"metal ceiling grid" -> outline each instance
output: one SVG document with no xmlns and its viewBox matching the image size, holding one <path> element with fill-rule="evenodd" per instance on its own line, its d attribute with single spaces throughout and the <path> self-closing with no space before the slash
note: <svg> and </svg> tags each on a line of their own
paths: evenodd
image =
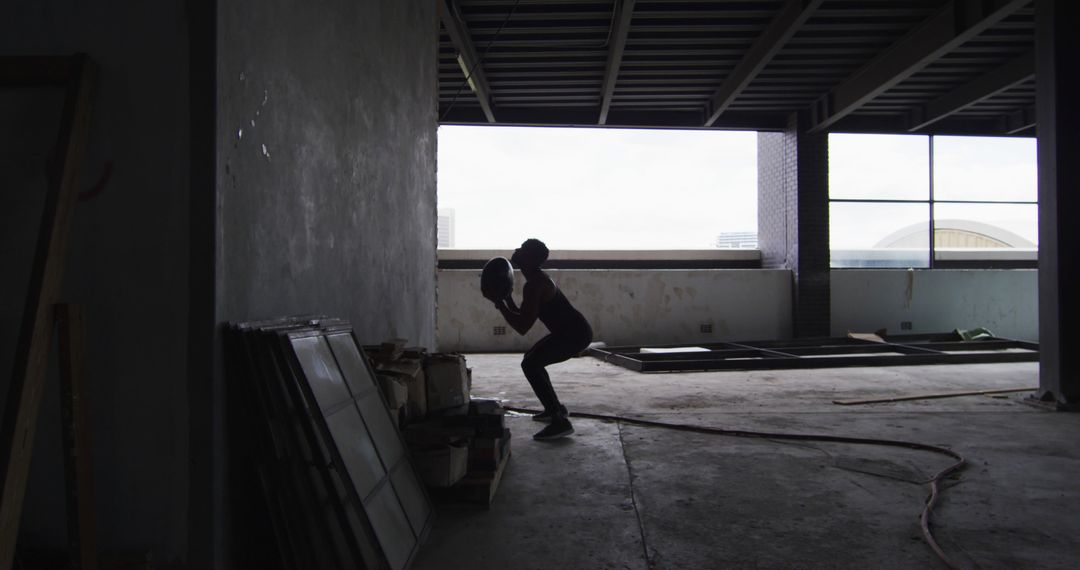
<svg viewBox="0 0 1080 570">
<path fill-rule="evenodd" d="M 1034 14 L 1029 0 L 639 0 L 439 0 L 442 25 L 439 58 L 439 110 L 441 123 L 640 126 L 771 130 L 783 128 L 792 112 L 808 110 L 814 130 L 995 134 L 1030 134 L 1034 126 L 1034 89 L 1033 74 Z"/>
</svg>

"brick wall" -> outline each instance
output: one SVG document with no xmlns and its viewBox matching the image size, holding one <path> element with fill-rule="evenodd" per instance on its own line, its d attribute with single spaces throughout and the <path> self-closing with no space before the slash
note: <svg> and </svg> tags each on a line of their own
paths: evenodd
<svg viewBox="0 0 1080 570">
<path fill-rule="evenodd" d="M 806 133 L 806 116 L 792 114 L 785 132 L 758 134 L 758 229 L 763 268 L 789 268 L 793 275 L 793 332 L 797 337 L 828 336 L 830 327 L 829 242 L 828 211 L 828 135 Z"/>
</svg>

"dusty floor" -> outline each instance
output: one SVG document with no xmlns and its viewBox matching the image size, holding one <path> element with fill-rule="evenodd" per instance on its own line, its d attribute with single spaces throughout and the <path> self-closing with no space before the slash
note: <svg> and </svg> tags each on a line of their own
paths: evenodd
<svg viewBox="0 0 1080 570">
<path fill-rule="evenodd" d="M 578 419 L 574 436 L 556 443 L 536 443 L 530 437 L 541 425 L 521 416 L 510 418 L 514 453 L 491 511 L 442 508 L 414 568 L 943 568 L 921 538 L 917 519 L 928 488 L 915 482 L 948 465 L 949 458 L 924 452 L 883 447 L 722 437 Z M 947 553 L 963 568 L 1074 568 L 1080 565 L 1080 465 L 1080 414 L 1046 412 L 1021 403 L 1027 393 L 844 407 L 831 404 L 832 399 L 926 392 L 1037 386 L 1036 363 L 744 372 L 641 374 L 583 357 L 550 368 L 558 392 L 571 411 L 626 415 L 717 427 L 899 439 L 942 445 L 964 454 L 970 466 L 950 482 L 934 518 L 935 535 Z M 473 397 L 496 397 L 518 406 L 538 406 L 518 367 L 520 355 L 468 355 L 474 374 Z"/>
</svg>

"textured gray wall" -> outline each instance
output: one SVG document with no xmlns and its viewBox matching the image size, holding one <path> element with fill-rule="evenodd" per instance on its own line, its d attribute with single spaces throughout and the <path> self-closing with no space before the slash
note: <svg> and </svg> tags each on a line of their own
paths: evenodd
<svg viewBox="0 0 1080 570">
<path fill-rule="evenodd" d="M 187 359 L 188 133 L 187 25 L 183 1 L 90 3 L 71 0 L 5 2 L 0 10 L 0 53 L 65 55 L 85 51 L 101 68 L 82 183 L 87 189 L 99 179 L 107 161 L 114 165 L 111 178 L 98 197 L 77 204 L 63 298 L 85 305 L 88 337 L 87 394 L 97 495 L 97 528 L 101 551 L 125 549 L 151 550 L 159 566 L 182 559 L 187 549 Z M 4 334 L 0 338 L 0 400 L 6 396 L 33 235 L 42 206 L 32 198 L 44 191 L 44 155 L 49 145 L 27 145 L 31 140 L 55 139 L 55 128 L 25 116 L 11 128 L 0 128 L 0 138 L 17 141 L 18 152 L 0 163 L 0 187 L 5 195 L 0 220 L 5 227 L 4 259 L 5 279 L 0 280 Z M 51 376 L 44 394 L 20 537 L 24 546 L 63 548 L 66 541 L 57 377 Z M 10 97 L 3 99 L 8 115 L 27 110 Z M 6 224 L 9 218 L 21 222 L 19 231 Z M 58 117 L 60 98 L 51 100 Z M 14 252 L 15 266 L 7 264 Z"/>
<path fill-rule="evenodd" d="M 435 346 L 436 113 L 435 109 L 437 24 L 433 1 L 343 0 L 314 2 L 253 0 L 224 3 L 219 8 L 218 208 L 218 304 L 220 320 L 250 319 L 305 312 L 321 312 L 350 318 L 362 342 L 374 342 L 393 336 L 408 338 L 412 344 Z"/>
<path fill-rule="evenodd" d="M 372 343 L 391 337 L 405 337 L 413 344 L 435 348 L 436 258 L 436 164 L 437 14 L 432 0 L 241 0 L 217 3 L 216 16 L 216 203 L 209 210 L 213 220 L 213 314 L 217 323 L 303 313 L 321 313 L 350 319 L 361 342 Z M 228 410 L 245 403 L 234 395 L 231 403 L 218 352 L 216 373 L 205 387 L 193 376 L 190 559 L 191 567 L 255 567 L 261 562 L 253 557 L 250 500 L 251 478 L 245 481 L 243 448 Z M 219 329 L 206 335 L 221 348 Z"/>
<path fill-rule="evenodd" d="M 733 269 L 701 270 L 611 270 L 565 269 L 548 271 L 560 288 L 589 321 L 594 331 L 594 339 L 612 345 L 698 343 L 754 339 L 781 339 L 791 337 L 791 276 L 788 270 Z M 480 295 L 478 288 L 480 270 L 439 270 L 439 349 L 443 351 L 500 352 L 525 351 L 548 332 L 546 327 L 538 322 L 526 336 L 517 335 L 488 301 Z M 515 296 L 520 299 L 524 281 L 520 274 L 516 277 Z M 701 333 L 700 324 L 712 324 L 712 333 Z M 495 326 L 504 326 L 506 335 L 494 336 Z"/>
<path fill-rule="evenodd" d="M 891 333 L 918 334 L 987 327 L 997 336 L 1039 342 L 1038 313 L 1037 270 L 1009 269 L 979 269 L 969 270 L 846 269 L 833 272 L 830 277 L 832 305 L 831 336 L 844 336 L 848 331 L 867 332 L 885 328 Z M 904 320 L 912 324 L 911 331 L 902 331 L 901 324 Z"/>
</svg>

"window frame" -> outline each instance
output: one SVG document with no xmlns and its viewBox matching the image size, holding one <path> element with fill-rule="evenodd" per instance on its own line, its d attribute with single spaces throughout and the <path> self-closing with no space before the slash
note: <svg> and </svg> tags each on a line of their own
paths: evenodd
<svg viewBox="0 0 1080 570">
<path fill-rule="evenodd" d="M 922 204 L 928 206 L 929 257 L 927 267 L 907 268 L 924 270 L 943 269 L 1030 269 L 1038 267 L 1038 246 L 1035 259 L 1002 259 L 984 258 L 962 259 L 937 259 L 935 213 L 935 204 L 989 204 L 1012 205 L 1035 205 L 1038 209 L 1038 200 L 1030 201 L 1008 200 L 969 200 L 935 199 L 934 174 L 935 170 L 934 149 L 934 140 L 936 135 L 928 135 L 929 164 L 928 169 L 929 183 L 927 200 L 907 199 L 869 198 L 865 199 L 851 198 L 831 198 L 831 184 L 828 203 L 897 204 Z M 888 267 L 833 267 L 831 259 L 832 248 L 830 243 L 830 270 L 906 269 L 902 266 Z M 828 224 L 831 231 L 832 219 Z"/>
</svg>

